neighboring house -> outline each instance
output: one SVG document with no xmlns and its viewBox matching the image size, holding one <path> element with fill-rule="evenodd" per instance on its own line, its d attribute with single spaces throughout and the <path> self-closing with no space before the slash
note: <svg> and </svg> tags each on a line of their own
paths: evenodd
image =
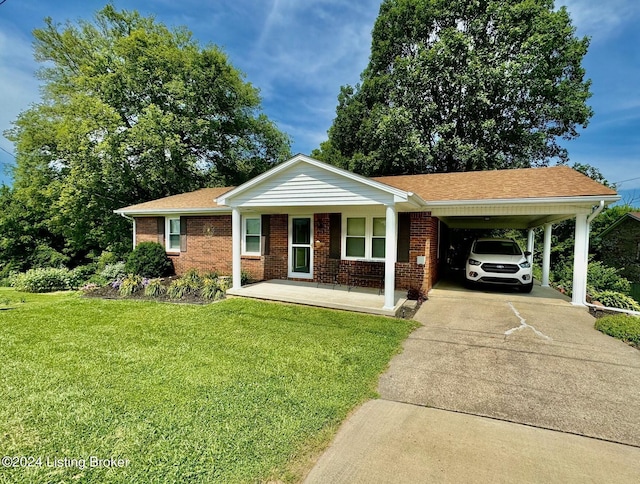
<svg viewBox="0 0 640 484">
<path fill-rule="evenodd" d="M 620 275 L 635 283 L 640 283 L 640 212 L 630 212 L 620 218 L 600 234 L 601 244 L 601 257 L 605 265 L 620 269 Z"/>
<path fill-rule="evenodd" d="M 367 178 L 302 155 L 296 156 L 238 187 L 208 188 L 122 208 L 115 212 L 134 219 L 134 245 L 143 241 L 158 241 L 164 245 L 178 273 L 194 268 L 233 275 L 234 288 L 239 288 L 241 271 L 247 271 L 255 280 L 287 278 L 297 280 L 370 286 L 384 285 L 385 307 L 393 307 L 393 290 L 414 288 L 428 291 L 438 279 L 440 259 L 444 257 L 449 228 L 519 228 L 532 230 L 542 226 L 549 235 L 544 253 L 550 252 L 551 224 L 569 218 L 576 218 L 576 266 L 577 288 L 586 283 L 586 263 L 587 219 L 596 204 L 604 205 L 620 199 L 614 191 L 565 166 L 526 169 Z M 578 290 L 575 303 L 583 301 Z"/>
</svg>

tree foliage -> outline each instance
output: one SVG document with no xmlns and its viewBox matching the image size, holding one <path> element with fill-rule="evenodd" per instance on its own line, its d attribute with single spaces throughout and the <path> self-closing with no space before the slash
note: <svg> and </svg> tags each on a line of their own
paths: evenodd
<svg viewBox="0 0 640 484">
<path fill-rule="evenodd" d="M 543 165 L 552 160 L 567 161 L 567 151 L 559 145 L 559 138 L 570 139 L 578 136 L 577 127 L 587 125 L 592 112 L 586 103 L 590 84 L 581 65 L 589 43 L 587 38 L 577 39 L 566 8 L 555 10 L 553 0 L 384 0 L 373 30 L 370 60 L 359 85 L 343 87 L 338 97 L 337 115 L 329 131 L 329 139 L 312 155 L 366 175 L 380 175 L 462 171 Z"/>
<path fill-rule="evenodd" d="M 6 135 L 15 143 L 18 155 L 13 190 L 0 195 L 3 205 L 9 203 L 10 217 L 0 216 L 0 227 L 18 226 L 16 232 L 3 231 L 2 246 L 16 243 L 25 254 L 32 254 L 40 244 L 74 259 L 129 240 L 130 224 L 112 213 L 115 208 L 208 186 L 239 184 L 289 157 L 289 139 L 261 112 L 259 92 L 230 63 L 226 55 L 214 45 L 200 46 L 185 28 L 171 29 L 136 12 L 117 11 L 110 4 L 96 14 L 94 20 L 60 25 L 47 18 L 44 27 L 34 31 L 35 58 L 44 64 L 39 76 L 43 79 L 42 100 L 20 115 Z M 21 264 L 33 265 L 33 260 L 23 258 Z"/>
</svg>

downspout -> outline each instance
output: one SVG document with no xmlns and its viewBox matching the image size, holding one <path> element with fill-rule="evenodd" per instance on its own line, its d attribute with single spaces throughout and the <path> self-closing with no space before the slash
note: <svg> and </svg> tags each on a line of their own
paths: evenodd
<svg viewBox="0 0 640 484">
<path fill-rule="evenodd" d="M 118 212 L 122 217 L 133 222 L 132 235 L 133 250 L 136 246 L 136 223 L 135 218 L 128 216 L 122 212 Z"/>
<path fill-rule="evenodd" d="M 587 219 L 587 244 L 585 257 L 588 261 L 588 254 L 589 246 L 588 248 L 590 226 L 591 222 L 601 213 L 604 208 L 604 200 L 601 200 L 598 206 Z M 587 302 L 585 297 L 583 304 L 588 307 L 593 308 L 600 310 L 604 310 L 623 313 L 638 316 L 640 316 L 640 312 L 618 308 L 607 307 L 603 306 L 598 306 Z M 586 290 L 585 293 L 586 296 Z"/>
</svg>

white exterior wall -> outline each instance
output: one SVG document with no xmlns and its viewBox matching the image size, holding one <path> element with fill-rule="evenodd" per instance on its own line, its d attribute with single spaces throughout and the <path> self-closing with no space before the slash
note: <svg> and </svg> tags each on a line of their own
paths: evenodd
<svg viewBox="0 0 640 484">
<path fill-rule="evenodd" d="M 393 203 L 393 195 L 328 171 L 304 163 L 300 163 L 265 180 L 261 183 L 234 197 L 233 205 L 239 207 L 264 207 L 291 206 L 295 207 L 308 206 L 343 206 L 385 204 Z"/>
</svg>

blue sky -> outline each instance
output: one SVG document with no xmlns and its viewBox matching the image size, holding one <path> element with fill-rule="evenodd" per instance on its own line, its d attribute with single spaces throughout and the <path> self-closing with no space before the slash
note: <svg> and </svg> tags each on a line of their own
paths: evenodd
<svg viewBox="0 0 640 484">
<path fill-rule="evenodd" d="M 169 26 L 187 26 L 202 44 L 213 43 L 221 47 L 229 56 L 231 63 L 245 73 L 248 80 L 260 89 L 265 113 L 293 138 L 292 151 L 308 154 L 323 141 L 334 117 L 339 87 L 345 84 L 355 84 L 368 61 L 372 28 L 381 0 L 219 0 L 206 2 L 191 0 L 113 0 L 116 9 L 136 9 L 145 15 L 151 14 Z M 610 182 L 619 182 L 624 194 L 640 194 L 640 28 L 640 3 L 636 0 L 556 0 L 556 6 L 567 5 L 579 35 L 591 36 L 591 46 L 583 65 L 593 82 L 590 103 L 596 113 L 579 139 L 565 143 L 572 161 L 597 166 Z M 7 0 L 0 7 L 0 133 L 9 127 L 17 115 L 39 99 L 38 81 L 33 74 L 38 66 L 32 59 L 31 30 L 42 26 L 44 17 L 49 16 L 59 22 L 91 17 L 106 1 L 82 1 Z M 0 135 L 0 165 L 5 166 L 13 162 L 13 158 L 2 150 L 13 152 L 13 145 Z"/>
</svg>

